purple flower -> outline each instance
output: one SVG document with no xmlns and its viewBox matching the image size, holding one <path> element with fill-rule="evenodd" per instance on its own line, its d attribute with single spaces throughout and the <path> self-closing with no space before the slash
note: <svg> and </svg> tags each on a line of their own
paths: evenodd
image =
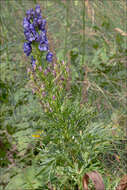
<svg viewBox="0 0 127 190">
<path fill-rule="evenodd" d="M 28 56 L 29 56 L 32 50 L 31 44 L 29 42 L 25 42 L 23 47 L 24 49 L 24 53 Z"/>
<path fill-rule="evenodd" d="M 47 51 L 48 49 L 48 45 L 44 43 L 41 43 L 41 45 L 40 43 L 38 47 L 40 51 Z"/>
<path fill-rule="evenodd" d="M 36 32 L 35 36 L 35 40 L 36 42 L 40 42 L 40 36 L 38 32 Z"/>
<path fill-rule="evenodd" d="M 36 17 L 33 19 L 33 23 L 34 27 L 37 27 L 38 25 L 37 19 L 38 20 Z"/>
<path fill-rule="evenodd" d="M 33 18 L 34 16 L 35 18 L 35 13 L 33 9 L 29 9 L 28 11 L 27 9 L 26 15 L 28 20 L 31 21 L 29 20 Z"/>
<path fill-rule="evenodd" d="M 44 30 L 46 25 L 46 20 L 44 19 L 42 19 L 38 27 L 39 27 L 40 30 Z M 38 20 L 38 22 L 39 22 L 39 21 Z"/>
<path fill-rule="evenodd" d="M 46 59 L 48 62 L 52 62 L 53 54 L 52 52 L 48 52 L 46 58 Z"/>
<path fill-rule="evenodd" d="M 36 5 L 35 12 L 37 15 L 38 17 L 41 13 L 40 5 Z"/>
<path fill-rule="evenodd" d="M 32 33 L 28 31 L 24 31 L 24 36 L 25 34 L 26 40 L 28 40 L 30 42 L 34 41 L 36 38 Z"/>
<path fill-rule="evenodd" d="M 35 10 L 34 12 L 33 8 L 30 9 L 31 13 L 31 17 L 32 15 L 34 19 L 35 16 Z"/>
<path fill-rule="evenodd" d="M 28 20 L 32 19 L 31 18 L 31 10 L 27 10 L 26 15 Z"/>
<path fill-rule="evenodd" d="M 42 23 L 42 16 L 41 15 L 37 17 L 37 21 L 38 25 L 41 25 Z"/>
<path fill-rule="evenodd" d="M 34 24 L 30 24 L 29 28 L 33 35 L 36 35 L 36 33 L 35 29 Z"/>
<path fill-rule="evenodd" d="M 44 43 L 46 40 L 47 42 L 46 31 L 44 30 L 40 32 L 40 43 Z"/>
<path fill-rule="evenodd" d="M 23 21 L 23 24 L 24 30 L 28 30 L 29 29 L 30 23 L 26 17 L 25 17 Z"/>
<path fill-rule="evenodd" d="M 48 41 L 47 38 L 44 42 L 48 47 Z"/>
</svg>

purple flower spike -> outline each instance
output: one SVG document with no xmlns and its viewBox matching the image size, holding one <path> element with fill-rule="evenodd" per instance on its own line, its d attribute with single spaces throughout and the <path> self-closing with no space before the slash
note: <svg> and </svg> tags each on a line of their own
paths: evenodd
<svg viewBox="0 0 127 190">
<path fill-rule="evenodd" d="M 46 59 L 48 62 L 52 62 L 53 54 L 52 52 L 48 52 L 47 57 L 46 55 Z"/>
<path fill-rule="evenodd" d="M 29 56 L 32 50 L 31 44 L 29 42 L 25 42 L 23 47 L 24 49 L 24 53 L 28 56 Z"/>
<path fill-rule="evenodd" d="M 23 21 L 24 34 L 26 39 L 29 42 L 25 42 L 24 45 L 24 51 L 27 56 L 29 56 L 32 50 L 32 45 L 36 45 L 32 42 L 37 42 L 36 44 L 38 44 L 38 49 L 43 52 L 47 51 L 47 54 L 46 59 L 48 62 L 52 62 L 53 55 L 52 52 L 49 51 L 49 43 L 47 37 L 47 32 L 45 27 L 46 23 L 46 20 L 42 18 L 40 5 L 36 5 L 35 10 L 35 11 L 32 9 L 27 10 L 26 15 L 26 16 Z M 34 65 L 33 63 L 32 65 Z"/>
</svg>

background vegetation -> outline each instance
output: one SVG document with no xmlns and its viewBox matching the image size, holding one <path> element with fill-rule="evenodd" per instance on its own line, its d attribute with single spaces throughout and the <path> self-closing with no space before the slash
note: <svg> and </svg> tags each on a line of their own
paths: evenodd
<svg viewBox="0 0 127 190">
<path fill-rule="evenodd" d="M 30 85 L 29 78 L 26 71 L 30 64 L 30 60 L 24 54 L 22 48 L 24 40 L 22 21 L 27 9 L 34 8 L 37 3 L 41 6 L 43 14 L 47 20 L 48 26 L 48 30 L 54 50 L 58 59 L 67 61 L 71 68 L 70 76 L 71 86 L 72 105 L 67 105 L 66 113 L 72 113 L 72 125 L 73 127 L 74 121 L 85 118 L 85 122 L 83 121 L 82 125 L 91 122 L 90 128 L 86 129 L 86 142 L 90 141 L 89 145 L 82 145 L 87 147 L 87 150 L 93 159 L 93 154 L 96 158 L 90 162 L 90 166 L 84 166 L 86 172 L 97 168 L 102 175 L 106 189 L 115 189 L 121 177 L 125 174 L 127 169 L 126 161 L 126 153 L 127 149 L 126 142 L 126 82 L 127 54 L 127 14 L 127 6 L 125 0 L 118 1 L 111 0 L 95 1 L 71 0 L 56 0 L 50 1 L 43 0 L 39 1 L 33 0 L 29 1 L 13 0 L 0 0 L 0 7 L 1 17 L 0 22 L 1 26 L 0 39 L 1 43 L 0 48 L 0 54 L 1 58 L 0 67 L 1 76 L 0 81 L 0 102 L 1 106 L 0 123 L 0 173 L 1 175 L 0 190 L 25 189 L 34 189 L 38 190 L 51 188 L 45 184 L 52 181 L 58 185 L 57 189 L 76 189 L 76 185 L 70 185 L 75 178 L 80 181 L 83 174 L 79 175 L 79 180 L 77 177 L 78 166 L 76 164 L 72 170 L 63 171 L 62 165 L 57 170 L 62 177 L 65 172 L 66 175 L 58 181 L 48 174 L 55 165 L 53 159 L 55 159 L 52 151 L 56 148 L 55 145 L 46 147 L 45 151 L 49 152 L 46 164 L 42 162 L 42 149 L 44 137 L 41 139 L 31 137 L 36 131 L 44 129 L 50 124 L 54 126 L 54 121 L 47 123 L 44 119 L 44 114 L 38 100 L 31 90 Z M 97 157 L 92 153 L 96 150 L 92 146 L 98 146 L 96 137 L 99 138 L 101 129 L 103 129 L 104 135 L 109 141 L 108 150 L 105 154 L 103 146 L 98 145 L 99 156 Z M 73 103 L 76 100 L 80 101 L 82 105 L 85 105 L 86 109 L 81 111 L 77 109 Z M 65 153 L 59 152 L 58 156 L 62 155 L 62 157 L 57 158 L 59 163 L 65 162 L 64 157 L 68 157 L 65 147 Z M 52 130 L 46 136 L 48 144 L 49 138 L 57 132 Z M 80 145 L 74 148 L 74 152 L 79 149 Z M 71 136 L 76 135 L 73 129 Z M 84 155 L 87 163 L 88 160 L 87 155 Z M 34 176 L 36 170 L 39 176 Z M 58 128 L 62 125 L 58 122 Z M 88 132 L 93 128 L 92 133 Z M 63 115 L 66 119 L 67 114 Z M 97 162 L 101 163 L 102 168 Z M 65 182 L 68 186 L 64 187 Z M 79 152 L 74 153 L 79 155 Z M 66 180 L 71 179 L 71 182 Z"/>
</svg>

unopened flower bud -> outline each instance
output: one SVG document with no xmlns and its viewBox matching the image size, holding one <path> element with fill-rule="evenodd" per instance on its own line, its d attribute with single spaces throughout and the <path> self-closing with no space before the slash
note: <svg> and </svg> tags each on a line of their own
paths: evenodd
<svg viewBox="0 0 127 190">
<path fill-rule="evenodd" d="M 61 80 L 64 81 L 64 77 L 62 75 Z"/>
<path fill-rule="evenodd" d="M 55 95 L 53 95 L 52 99 L 55 100 Z"/>
<path fill-rule="evenodd" d="M 49 66 L 47 69 L 48 73 L 49 72 L 51 71 Z"/>
<path fill-rule="evenodd" d="M 50 112 L 52 112 L 52 108 L 49 108 Z"/>
<path fill-rule="evenodd" d="M 41 72 L 42 71 L 42 67 L 40 65 L 39 67 L 39 71 Z"/>
<path fill-rule="evenodd" d="M 34 64 L 32 66 L 34 71 L 35 69 L 36 71 L 36 64 Z"/>
<path fill-rule="evenodd" d="M 53 70 L 52 73 L 55 78 L 56 76 L 56 72 L 57 71 Z"/>
<path fill-rule="evenodd" d="M 46 94 L 43 90 L 42 95 L 44 98 L 46 95 Z"/>
<path fill-rule="evenodd" d="M 46 69 L 45 68 L 44 75 L 47 75 L 48 74 L 48 70 Z"/>
<path fill-rule="evenodd" d="M 64 66 L 65 63 L 63 59 L 62 63 Z"/>
<path fill-rule="evenodd" d="M 68 73 L 69 71 L 69 67 L 67 65 L 66 70 Z"/>
</svg>

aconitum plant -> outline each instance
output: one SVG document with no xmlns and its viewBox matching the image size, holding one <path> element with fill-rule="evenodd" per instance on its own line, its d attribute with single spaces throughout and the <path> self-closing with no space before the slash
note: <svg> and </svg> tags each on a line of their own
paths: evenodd
<svg viewBox="0 0 127 190">
<path fill-rule="evenodd" d="M 62 101 L 64 97 L 65 93 L 65 88 L 68 76 L 68 68 L 65 62 L 64 61 L 60 62 L 54 62 L 53 58 L 54 56 L 50 49 L 50 46 L 49 41 L 47 35 L 46 19 L 42 17 L 41 12 L 40 6 L 36 4 L 35 10 L 31 9 L 27 10 L 26 15 L 26 16 L 23 20 L 24 35 L 26 40 L 24 43 L 23 49 L 26 56 L 30 56 L 31 54 L 31 68 L 28 68 L 28 72 L 30 76 L 30 78 L 32 82 L 32 91 L 38 95 L 42 105 L 43 105 L 45 112 L 46 110 L 52 112 L 55 108 L 56 110 L 55 106 L 58 105 L 58 101 Z"/>
<path fill-rule="evenodd" d="M 36 10 L 31 9 L 26 12 L 26 16 L 23 21 L 24 33 L 26 40 L 24 44 L 24 52 L 27 56 L 31 56 L 31 67 L 27 68 L 30 79 L 30 84 L 32 88 L 32 92 L 39 97 L 40 102 L 43 107 L 43 113 L 42 115 L 43 123 L 39 122 L 41 128 L 40 130 L 44 133 L 35 136 L 40 138 L 40 148 L 38 149 L 39 153 L 35 162 L 37 162 L 36 167 L 35 173 L 35 178 L 39 179 L 39 184 L 42 183 L 40 189 L 59 189 L 63 190 L 68 189 L 83 189 L 82 184 L 82 179 L 85 173 L 94 170 L 98 170 L 98 167 L 101 166 L 101 162 L 98 158 L 104 151 L 109 149 L 103 147 L 110 145 L 109 140 L 105 134 L 110 134 L 105 129 L 105 124 L 103 129 L 99 128 L 97 124 L 92 122 L 96 115 L 93 109 L 89 104 L 81 104 L 80 99 L 81 98 L 80 94 L 73 97 L 73 88 L 69 94 L 68 80 L 70 80 L 69 73 L 70 69 L 65 61 L 54 59 L 55 55 L 53 47 L 51 52 L 51 47 L 48 31 L 46 24 L 46 20 L 42 17 L 40 7 L 38 4 L 35 9 Z M 37 184 L 32 181 L 32 185 Z"/>
</svg>

